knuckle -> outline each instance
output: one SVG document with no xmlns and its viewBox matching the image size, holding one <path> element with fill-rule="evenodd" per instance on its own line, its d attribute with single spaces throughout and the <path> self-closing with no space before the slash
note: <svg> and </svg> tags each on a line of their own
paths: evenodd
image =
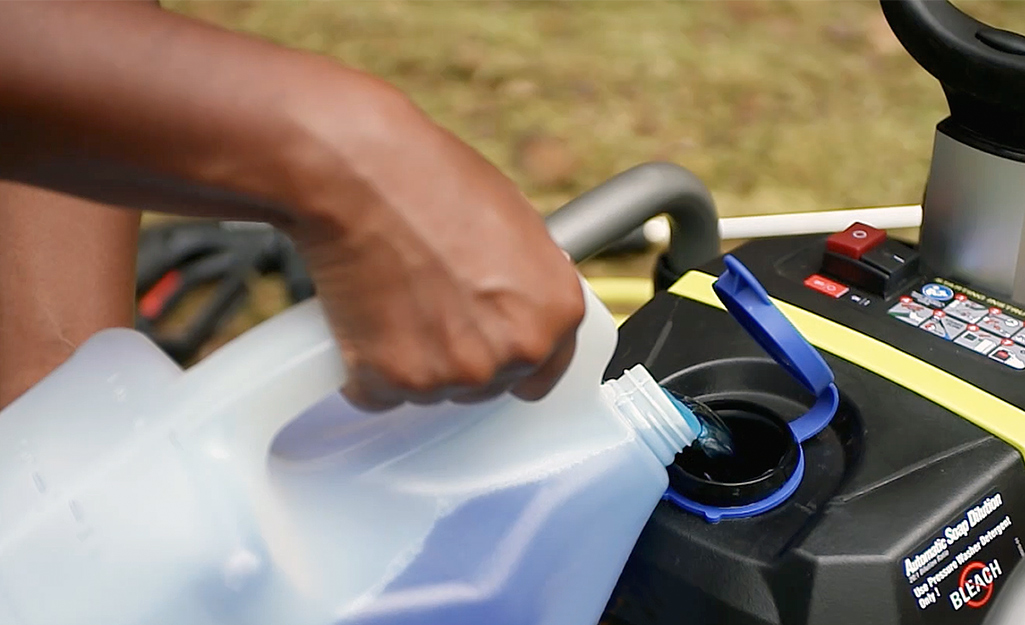
<svg viewBox="0 0 1025 625">
<path fill-rule="evenodd" d="M 392 372 L 390 376 L 391 383 L 405 395 L 412 397 L 430 397 L 447 392 L 454 387 L 468 387 L 475 388 L 487 385 L 495 375 L 496 367 L 486 359 L 477 357 L 457 356 L 449 356 L 441 358 L 435 358 L 433 362 L 419 366 L 405 366 Z"/>
<path fill-rule="evenodd" d="M 438 389 L 441 383 L 437 375 L 427 368 L 403 367 L 392 372 L 390 378 L 393 385 L 402 392 L 408 395 L 426 395 L 432 393 Z"/>
<path fill-rule="evenodd" d="M 523 328 L 517 337 L 512 339 L 512 359 L 536 367 L 544 363 L 552 352 L 553 342 L 546 332 L 537 327 Z"/>
<path fill-rule="evenodd" d="M 494 360 L 484 354 L 482 350 L 471 354 L 464 354 L 455 360 L 452 383 L 457 386 L 463 386 L 476 388 L 485 386 L 493 380 L 497 371 L 497 366 Z"/>
<path fill-rule="evenodd" d="M 480 388 L 487 385 L 494 379 L 499 367 L 493 352 L 483 336 L 478 335 L 475 329 L 466 332 L 461 336 L 450 336 L 447 345 L 446 361 L 444 365 L 446 383 L 458 387 Z"/>
<path fill-rule="evenodd" d="M 574 328 L 583 321 L 586 311 L 586 306 L 582 293 L 571 296 L 562 298 L 558 305 L 558 311 L 557 316 L 565 326 Z"/>
<path fill-rule="evenodd" d="M 571 284 L 566 288 L 562 288 L 554 295 L 550 298 L 551 308 L 554 314 L 563 319 L 570 321 L 582 319 L 585 313 L 586 305 L 584 291 L 582 286 L 575 272 L 571 277 Z"/>
<path fill-rule="evenodd" d="M 410 357 L 396 358 L 379 354 L 365 364 L 372 378 L 376 380 L 378 385 L 407 398 L 430 392 L 435 386 L 435 375 L 434 368 L 429 366 L 416 366 L 414 359 Z"/>
</svg>

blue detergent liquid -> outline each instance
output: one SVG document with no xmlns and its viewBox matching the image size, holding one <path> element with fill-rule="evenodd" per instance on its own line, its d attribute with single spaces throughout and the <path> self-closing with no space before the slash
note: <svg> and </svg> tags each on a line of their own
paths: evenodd
<svg viewBox="0 0 1025 625">
<path fill-rule="evenodd" d="M 679 394 L 669 389 L 665 389 L 667 395 L 673 402 L 688 421 L 692 422 L 692 427 L 699 432 L 697 439 L 692 444 L 710 457 L 732 455 L 734 451 L 731 432 L 719 415 L 709 407 L 696 399 Z"/>
</svg>

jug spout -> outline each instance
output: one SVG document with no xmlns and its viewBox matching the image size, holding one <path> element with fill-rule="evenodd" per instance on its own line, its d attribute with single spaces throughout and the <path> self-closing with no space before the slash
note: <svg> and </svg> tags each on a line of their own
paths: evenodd
<svg viewBox="0 0 1025 625">
<path fill-rule="evenodd" d="M 602 385 L 602 394 L 632 426 L 650 450 L 665 467 L 671 465 L 676 455 L 691 444 L 701 433 L 700 424 L 693 415 L 679 409 L 643 365 L 637 365 L 626 371 L 618 378 L 609 380 Z"/>
</svg>

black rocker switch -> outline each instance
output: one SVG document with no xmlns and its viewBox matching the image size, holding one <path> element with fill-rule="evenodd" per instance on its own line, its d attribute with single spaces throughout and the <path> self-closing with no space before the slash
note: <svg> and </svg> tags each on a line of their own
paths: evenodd
<svg viewBox="0 0 1025 625">
<path fill-rule="evenodd" d="M 885 232 L 860 223 L 855 223 L 846 230 L 828 237 L 822 267 L 823 273 L 867 292 L 887 297 L 919 271 L 919 253 L 903 243 L 888 238 Z"/>
<path fill-rule="evenodd" d="M 918 252 L 899 242 L 889 239 L 865 253 L 861 260 L 886 274 L 889 282 L 895 286 L 904 282 L 918 271 Z"/>
</svg>

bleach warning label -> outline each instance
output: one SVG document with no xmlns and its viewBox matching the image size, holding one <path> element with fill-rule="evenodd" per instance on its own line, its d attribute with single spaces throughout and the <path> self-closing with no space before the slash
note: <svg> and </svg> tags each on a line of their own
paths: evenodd
<svg viewBox="0 0 1025 625">
<path fill-rule="evenodd" d="M 930 540 L 901 560 L 901 574 L 908 584 L 911 598 L 922 616 L 921 622 L 937 625 L 979 623 L 1000 589 L 1002 581 L 1025 556 L 1025 552 L 1018 534 L 1020 530 L 1000 492 L 994 492 L 955 518 Z"/>
</svg>

